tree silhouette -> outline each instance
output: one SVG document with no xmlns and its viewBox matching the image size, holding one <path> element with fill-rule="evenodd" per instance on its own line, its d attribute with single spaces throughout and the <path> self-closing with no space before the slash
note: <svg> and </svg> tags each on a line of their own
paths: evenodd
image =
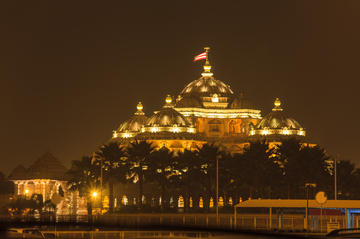
<svg viewBox="0 0 360 239">
<path fill-rule="evenodd" d="M 203 179 L 203 175 L 201 167 L 202 167 L 202 163 L 197 156 L 197 152 L 192 151 L 185 149 L 184 152 L 180 152 L 177 158 L 177 163 L 175 167 L 179 173 L 176 178 L 178 186 L 183 194 L 184 200 L 185 208 L 189 208 L 189 201 L 190 195 L 193 199 L 193 202 L 198 202 L 199 199 L 203 191 L 203 187 L 201 181 Z M 198 207 L 198 203 L 193 203 L 194 208 Z"/>
<path fill-rule="evenodd" d="M 317 190 L 326 190 L 327 186 L 330 182 L 329 180 L 328 163 L 329 159 L 324 150 L 318 146 L 312 147 L 307 146 L 292 138 L 291 140 L 283 141 L 278 149 L 278 153 L 284 166 L 285 174 L 284 179 L 288 186 L 289 197 L 298 198 L 305 198 L 305 183 L 313 183 L 317 184 Z"/>
<path fill-rule="evenodd" d="M 111 142 L 108 144 L 106 144 L 100 147 L 99 151 L 96 153 L 98 157 L 96 162 L 99 166 L 103 168 L 103 183 L 107 183 L 109 188 L 109 212 L 112 213 L 114 212 L 114 184 L 117 182 L 122 182 L 122 183 L 126 181 L 126 175 L 128 170 L 126 161 L 125 152 L 121 146 L 115 142 Z"/>
<path fill-rule="evenodd" d="M 140 141 L 136 140 L 130 144 L 127 148 L 128 159 L 129 165 L 129 171 L 128 178 L 133 182 L 138 183 L 138 198 L 139 208 L 141 209 L 142 207 L 143 185 L 146 180 L 146 177 L 149 173 L 148 169 L 150 162 L 150 157 L 155 148 L 150 142 L 144 141 Z"/>
<path fill-rule="evenodd" d="M 202 184 L 203 189 L 202 191 L 204 195 L 204 208 L 208 208 L 210 203 L 210 199 L 212 196 L 215 200 L 216 187 L 216 161 L 224 156 L 224 152 L 220 150 L 220 148 L 214 144 L 210 143 L 207 143 L 201 146 L 203 147 L 198 147 L 197 150 L 196 156 L 199 161 L 200 165 L 200 181 Z M 213 203 L 217 203 L 216 199 Z"/>
<path fill-rule="evenodd" d="M 271 198 L 274 190 L 280 181 L 282 173 L 275 156 L 275 152 L 274 148 L 269 147 L 269 144 L 265 141 L 257 141 L 255 142 L 251 142 L 249 146 L 245 148 L 243 153 L 241 159 L 247 170 L 242 172 L 247 176 L 243 178 L 249 187 L 249 196 L 254 197 Z"/>
<path fill-rule="evenodd" d="M 358 196 L 357 192 L 359 187 L 358 178 L 359 180 L 359 169 L 355 169 L 355 164 L 349 161 L 345 160 L 341 160 L 337 161 L 337 190 L 339 194 L 339 199 L 350 199 Z"/>
<path fill-rule="evenodd" d="M 69 186 L 69 190 L 74 191 L 78 191 L 80 196 L 85 196 L 87 199 L 87 207 L 89 215 L 93 214 L 92 213 L 92 209 L 90 193 L 91 189 L 96 188 L 98 183 L 99 175 L 99 167 L 95 164 L 92 163 L 92 157 L 87 156 L 83 156 L 81 160 L 73 160 L 72 165 L 70 169 L 67 173 L 69 179 L 67 185 Z"/>
<path fill-rule="evenodd" d="M 152 152 L 148 170 L 149 170 L 149 179 L 156 182 L 160 186 L 161 192 L 161 206 L 162 210 L 168 206 L 168 198 L 167 191 L 168 193 L 172 184 L 172 176 L 176 175 L 175 168 L 175 164 L 176 164 L 174 155 L 167 147 L 162 147 L 161 149 Z"/>
</svg>

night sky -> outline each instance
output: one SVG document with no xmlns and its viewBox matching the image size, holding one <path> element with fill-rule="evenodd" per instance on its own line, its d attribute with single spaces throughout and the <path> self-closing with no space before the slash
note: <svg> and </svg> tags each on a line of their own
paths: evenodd
<svg viewBox="0 0 360 239">
<path fill-rule="evenodd" d="M 193 62 L 193 57 L 202 52 L 203 46 L 211 46 L 210 60 L 216 78 L 230 85 L 235 93 L 243 92 L 265 114 L 271 111 L 275 97 L 280 97 L 287 114 L 293 117 L 306 129 L 311 141 L 325 147 L 331 155 L 339 154 L 341 159 L 351 160 L 360 165 L 358 153 L 360 141 L 359 79 L 360 75 L 360 1 L 268 1 L 138 1 L 45 1 L 9 1 L 0 2 L 0 78 L 1 86 L 0 103 L 1 115 L 0 119 L 1 171 L 7 174 L 18 164 L 28 166 L 44 153 L 50 151 L 68 167 L 71 161 L 89 154 L 111 137 L 112 131 L 135 112 L 137 102 L 141 100 L 148 115 L 161 107 L 167 94 L 177 95 L 190 82 L 200 77 L 203 62 Z"/>
</svg>

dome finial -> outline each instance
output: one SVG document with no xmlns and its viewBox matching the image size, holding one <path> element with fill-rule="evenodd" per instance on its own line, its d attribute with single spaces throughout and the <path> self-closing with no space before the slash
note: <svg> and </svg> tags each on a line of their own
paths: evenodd
<svg viewBox="0 0 360 239">
<path fill-rule="evenodd" d="M 171 96 L 171 95 L 168 94 L 165 99 L 165 103 L 164 107 L 166 108 L 170 108 L 174 107 L 173 102 L 172 104 L 173 100 Z"/>
<path fill-rule="evenodd" d="M 137 105 L 137 113 L 136 111 L 135 115 L 144 115 L 144 112 L 141 110 L 143 110 L 143 106 L 140 100 L 139 103 Z"/>
<path fill-rule="evenodd" d="M 143 106 L 140 100 L 139 103 L 137 105 L 137 110 L 142 111 L 143 110 Z"/>
<path fill-rule="evenodd" d="M 211 66 L 209 62 L 209 56 L 208 58 L 210 47 L 204 47 L 204 49 L 206 52 L 206 59 L 204 67 L 203 65 L 204 71 L 202 74 L 203 77 L 210 77 L 214 74 L 212 73 L 211 72 Z"/>
<path fill-rule="evenodd" d="M 172 99 L 171 95 L 168 94 L 165 100 L 166 103 L 168 104 L 172 103 Z"/>
<path fill-rule="evenodd" d="M 275 106 L 273 109 L 273 111 L 282 111 L 281 104 L 281 102 L 279 98 L 276 98 L 274 102 L 274 106 Z"/>
</svg>

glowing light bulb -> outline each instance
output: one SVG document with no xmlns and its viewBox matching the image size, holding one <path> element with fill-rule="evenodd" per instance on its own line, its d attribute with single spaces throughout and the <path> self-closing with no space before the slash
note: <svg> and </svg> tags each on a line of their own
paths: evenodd
<svg viewBox="0 0 360 239">
<path fill-rule="evenodd" d="M 142 111 L 143 110 L 143 106 L 141 102 L 140 101 L 137 105 L 137 110 Z"/>
<path fill-rule="evenodd" d="M 158 132 L 159 130 L 160 129 L 156 127 L 152 127 L 151 130 L 151 132 Z"/>
<path fill-rule="evenodd" d="M 169 95 L 168 94 L 165 100 L 166 103 L 168 104 L 172 103 L 172 97 Z"/>
<path fill-rule="evenodd" d="M 213 104 L 214 103 L 218 103 L 219 101 L 218 95 L 217 94 L 213 94 L 212 99 Z"/>
<path fill-rule="evenodd" d="M 281 106 L 281 102 L 279 98 L 276 98 L 274 103 L 275 107 L 280 107 Z"/>
</svg>

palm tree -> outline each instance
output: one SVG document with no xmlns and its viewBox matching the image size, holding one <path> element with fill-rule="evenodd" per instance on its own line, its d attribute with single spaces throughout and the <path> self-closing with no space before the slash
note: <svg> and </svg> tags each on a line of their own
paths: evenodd
<svg viewBox="0 0 360 239">
<path fill-rule="evenodd" d="M 275 152 L 273 148 L 269 148 L 268 142 L 264 141 L 257 141 L 255 142 L 251 142 L 249 146 L 245 148 L 241 156 L 242 160 L 244 161 L 243 164 L 246 168 L 243 172 L 245 175 L 244 179 L 248 187 L 250 197 L 270 197 L 278 183 L 282 174 L 280 166 L 276 163 L 277 159 L 273 157 Z"/>
<path fill-rule="evenodd" d="M 110 142 L 109 144 L 106 144 L 100 147 L 99 151 L 95 153 L 100 157 L 97 161 L 102 160 L 96 163 L 102 165 L 103 171 L 103 181 L 108 184 L 109 188 L 109 212 L 112 213 L 114 212 L 114 184 L 117 181 L 122 182 L 126 182 L 126 174 L 128 170 L 127 167 L 127 163 L 125 155 L 125 151 L 123 149 L 118 143 L 114 142 Z"/>
<path fill-rule="evenodd" d="M 99 175 L 99 167 L 95 164 L 92 163 L 92 157 L 87 156 L 83 156 L 81 160 L 73 160 L 72 165 L 70 169 L 66 174 L 69 179 L 68 182 L 69 190 L 74 191 L 78 191 L 80 197 L 85 196 L 87 199 L 87 205 L 89 214 L 90 216 L 92 212 L 91 205 L 90 190 L 97 186 Z"/>
<path fill-rule="evenodd" d="M 181 189 L 184 194 L 185 209 L 189 207 L 189 201 L 190 195 L 193 199 L 193 202 L 198 202 L 199 199 L 203 190 L 202 182 L 203 178 L 202 167 L 202 163 L 197 157 L 197 151 L 193 151 L 185 149 L 181 154 L 180 152 L 177 158 L 177 162 L 175 168 L 179 173 L 176 178 L 177 180 L 177 184 Z M 193 207 L 197 207 L 198 203 L 194 203 Z"/>
<path fill-rule="evenodd" d="M 305 190 L 304 188 L 306 183 L 317 183 L 317 190 L 324 190 L 330 182 L 330 176 L 328 168 L 329 166 L 329 158 L 326 154 L 324 149 L 318 146 L 312 147 L 303 145 L 298 141 L 293 139 L 291 140 L 283 141 L 277 150 L 283 163 L 285 172 L 284 179 L 288 185 L 289 192 L 291 192 L 292 196 L 297 198 L 305 196 Z"/>
<path fill-rule="evenodd" d="M 150 162 L 150 157 L 155 148 L 150 142 L 137 140 L 129 144 L 127 148 L 128 159 L 129 163 L 129 179 L 138 184 L 139 190 L 138 199 L 139 207 L 141 210 L 142 206 L 143 185 L 146 180 L 146 176 L 148 175 L 148 169 Z"/>
<path fill-rule="evenodd" d="M 359 170 L 360 169 L 356 170 L 355 165 L 355 164 L 350 161 L 344 160 L 339 160 L 337 163 L 337 182 L 338 190 L 341 194 L 341 199 L 354 199 L 354 195 L 356 198 L 356 194 L 357 192 L 359 187 L 357 177 Z"/>
<path fill-rule="evenodd" d="M 74 160 L 72 161 L 72 165 L 70 169 L 66 174 L 69 179 L 67 184 L 68 184 L 70 190 L 75 191 L 79 191 L 80 196 L 84 196 L 88 194 L 90 189 L 96 184 L 99 173 L 98 172 L 98 168 L 96 165 L 92 164 L 92 157 L 88 156 L 83 156 L 81 160 Z"/>
<path fill-rule="evenodd" d="M 168 202 L 166 192 L 168 192 L 171 186 L 172 182 L 172 177 L 176 175 L 174 167 L 176 163 L 174 159 L 175 159 L 174 154 L 170 150 L 163 146 L 159 151 L 153 151 L 151 155 L 151 159 L 149 165 L 149 171 L 150 175 L 149 179 L 156 182 L 160 185 L 161 193 L 161 205 L 162 211 Z"/>
<path fill-rule="evenodd" d="M 211 196 L 215 195 L 216 187 L 216 161 L 224 156 L 224 154 L 219 147 L 211 143 L 207 143 L 197 148 L 197 157 L 200 162 L 201 166 L 200 170 L 202 179 L 201 181 L 203 185 L 204 201 L 205 208 L 208 208 Z M 214 201 L 217 202 L 217 200 Z"/>
</svg>

